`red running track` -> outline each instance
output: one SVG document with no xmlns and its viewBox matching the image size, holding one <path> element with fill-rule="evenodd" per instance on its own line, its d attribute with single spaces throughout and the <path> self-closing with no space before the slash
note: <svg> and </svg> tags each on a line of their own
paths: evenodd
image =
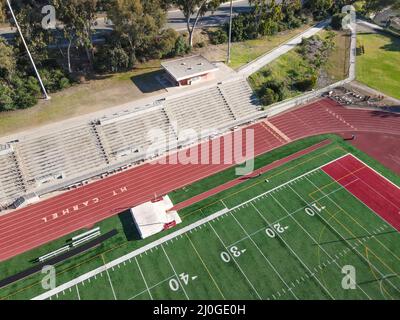
<svg viewBox="0 0 400 320">
<path fill-rule="evenodd" d="M 334 179 L 368 207 L 390 224 L 397 230 L 400 231 L 400 188 L 395 185 L 375 171 L 350 154 L 340 159 L 323 167 L 322 170 Z"/>
<path fill-rule="evenodd" d="M 400 114 L 377 111 L 344 108 L 333 100 L 329 99 L 323 99 L 305 106 L 269 119 L 271 123 L 287 135 L 290 139 L 294 140 L 314 135 L 325 133 L 348 132 L 365 132 L 386 133 L 400 135 Z"/>
<path fill-rule="evenodd" d="M 0 217 L 0 261 L 5 260 L 85 227 L 89 227 L 96 223 L 130 208 L 187 185 L 242 162 L 243 158 L 238 158 L 237 163 L 230 159 L 245 153 L 246 147 L 246 139 L 245 130 L 254 129 L 254 155 L 264 153 L 281 145 L 280 141 L 271 134 L 262 126 L 257 124 L 242 130 L 243 134 L 238 136 L 232 133 L 214 141 L 220 142 L 218 147 L 214 149 L 212 144 L 202 144 L 162 159 L 168 164 L 150 163 L 137 167 L 41 202 Z M 183 164 L 182 158 L 191 154 L 195 161 L 208 156 L 209 162 L 215 157 L 221 157 L 217 164 Z M 181 157 L 178 165 L 173 162 L 175 156 Z M 241 140 L 243 144 L 231 142 Z M 226 146 L 223 141 L 227 141 Z"/>
<path fill-rule="evenodd" d="M 80 229 L 91 226 L 96 223 L 132 207 L 152 199 L 157 195 L 163 195 L 234 165 L 234 162 L 224 163 L 225 155 L 240 154 L 247 144 L 243 143 L 242 149 L 231 151 L 224 148 L 213 152 L 212 147 L 204 148 L 209 151 L 209 159 L 218 154 L 221 158 L 220 164 L 168 164 L 164 165 L 156 164 L 145 164 L 101 180 L 0 217 L 0 261 L 5 260 Z M 354 131 L 361 130 L 365 131 L 394 133 L 400 135 L 400 115 L 358 110 L 345 109 L 329 99 L 323 99 L 319 101 L 287 113 L 268 119 L 271 123 L 293 140 L 324 133 Z M 260 124 L 247 127 L 254 130 L 255 141 L 254 145 L 255 155 L 264 153 L 283 145 L 283 139 Z M 232 133 L 222 138 L 214 140 L 222 142 L 229 139 Z M 204 144 L 191 149 L 191 151 L 201 149 Z M 181 151 L 178 155 L 185 155 L 189 151 Z M 174 157 L 166 157 L 167 161 Z"/>
<path fill-rule="evenodd" d="M 276 161 L 261 168 L 256 170 L 250 175 L 246 176 L 233 180 L 232 180 L 217 187 L 195 196 L 178 204 L 169 210 L 179 211 L 193 204 L 201 201 L 219 193 L 225 190 L 227 190 L 237 185 L 242 183 L 247 180 L 258 176 L 259 174 L 263 174 L 274 169 L 283 165 L 289 162 L 299 158 L 314 151 L 326 146 L 331 143 L 331 140 L 325 140 L 312 146 L 295 153 L 289 156 Z"/>
</svg>

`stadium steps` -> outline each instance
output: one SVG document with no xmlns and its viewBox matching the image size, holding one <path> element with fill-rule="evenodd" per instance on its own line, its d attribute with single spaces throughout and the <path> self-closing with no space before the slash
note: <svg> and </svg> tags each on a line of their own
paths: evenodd
<svg viewBox="0 0 400 320">
<path fill-rule="evenodd" d="M 235 120 L 239 119 L 238 118 L 236 114 L 230 104 L 228 97 L 225 95 L 224 94 L 220 86 L 217 87 L 222 97 L 225 102 L 225 103 L 228 107 L 230 112 L 230 114 L 234 119 Z"/>
<path fill-rule="evenodd" d="M 180 132 L 187 129 L 191 130 L 199 134 L 203 131 L 216 129 L 224 125 L 235 120 L 231 113 L 227 104 L 217 87 L 211 87 L 197 92 L 191 95 L 186 95 L 182 97 L 173 99 L 166 102 L 166 108 L 173 119 L 175 119 L 178 125 L 178 136 L 180 136 Z"/>
<path fill-rule="evenodd" d="M 5 208 L 12 204 L 17 197 L 22 193 L 25 193 L 27 189 L 21 172 L 19 168 L 18 162 L 14 151 L 10 152 L 10 153 L 0 156 L 0 209 Z"/>
<path fill-rule="evenodd" d="M 236 119 L 239 119 L 247 117 L 257 113 L 259 110 L 259 104 L 257 99 L 246 79 L 241 79 L 237 81 L 233 81 L 222 84 L 218 87 L 220 90 L 222 95 L 224 96 Z"/>
<path fill-rule="evenodd" d="M 174 136 L 174 140 L 178 140 L 178 135 L 177 128 L 174 127 L 174 122 L 169 114 L 167 109 L 166 108 L 162 108 L 162 111 L 165 116 L 166 117 L 169 124 L 170 129 Z"/>
<path fill-rule="evenodd" d="M 108 155 L 107 149 L 107 145 L 104 140 L 105 140 L 102 136 L 98 130 L 96 123 L 92 122 L 91 124 L 91 128 L 97 142 L 97 144 L 99 148 L 100 149 L 106 163 L 108 164 L 112 163 L 111 162 Z"/>
</svg>

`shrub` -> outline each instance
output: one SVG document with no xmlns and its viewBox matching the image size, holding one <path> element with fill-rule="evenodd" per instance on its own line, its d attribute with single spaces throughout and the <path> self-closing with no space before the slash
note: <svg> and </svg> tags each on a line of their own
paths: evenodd
<svg viewBox="0 0 400 320">
<path fill-rule="evenodd" d="M 278 97 L 276 93 L 271 88 L 265 87 L 262 90 L 261 88 L 260 96 L 260 100 L 263 105 L 267 106 L 272 104 L 278 101 Z"/>
<path fill-rule="evenodd" d="M 314 75 L 309 75 L 311 76 L 306 76 L 305 78 L 298 80 L 293 83 L 293 87 L 299 91 L 303 92 L 312 90 L 316 86 L 317 82 L 317 77 Z"/>
<path fill-rule="evenodd" d="M 341 30 L 342 28 L 342 21 L 345 16 L 346 16 L 346 13 L 336 13 L 338 14 L 334 14 L 332 17 L 331 25 L 334 30 Z"/>
<path fill-rule="evenodd" d="M 215 31 L 210 33 L 210 36 L 209 34 L 211 44 L 215 45 L 222 44 L 228 42 L 228 35 L 226 31 L 221 29 L 219 29 Z"/>
<path fill-rule="evenodd" d="M 179 33 L 174 30 L 170 28 L 170 29 L 163 30 L 160 35 L 155 39 L 155 43 L 152 49 L 148 50 L 154 54 L 150 57 L 153 58 L 159 58 L 157 59 L 172 57 L 175 55 L 175 47 L 177 39 L 180 37 Z"/>
<path fill-rule="evenodd" d="M 175 56 L 180 56 L 190 52 L 190 48 L 185 40 L 182 36 L 179 36 L 175 42 L 174 53 Z"/>
<path fill-rule="evenodd" d="M 67 77 L 63 70 L 59 69 L 42 69 L 40 72 L 43 82 L 44 85 L 49 92 L 55 92 L 67 87 L 70 85 L 70 81 Z"/>
<path fill-rule="evenodd" d="M 284 83 L 274 80 L 270 80 L 266 82 L 265 82 L 262 87 L 259 91 L 258 94 L 263 105 L 269 105 L 279 101 L 283 100 L 285 96 L 284 91 L 285 86 Z"/>
<path fill-rule="evenodd" d="M 13 90 L 5 83 L 4 82 L 0 82 L 0 111 L 5 111 L 14 110 L 16 109 L 16 105 L 14 103 L 13 94 Z"/>
</svg>

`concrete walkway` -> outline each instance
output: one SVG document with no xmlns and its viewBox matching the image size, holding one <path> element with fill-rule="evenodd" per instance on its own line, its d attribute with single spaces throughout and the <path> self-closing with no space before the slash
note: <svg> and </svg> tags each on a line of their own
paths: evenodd
<svg viewBox="0 0 400 320">
<path fill-rule="evenodd" d="M 246 65 L 242 67 L 238 70 L 238 73 L 246 77 L 248 77 L 276 59 L 285 54 L 293 49 L 302 42 L 302 38 L 308 38 L 314 35 L 319 32 L 330 24 L 330 19 L 321 22 L 310 28 L 305 31 L 299 35 L 291 39 L 285 43 Z"/>
</svg>

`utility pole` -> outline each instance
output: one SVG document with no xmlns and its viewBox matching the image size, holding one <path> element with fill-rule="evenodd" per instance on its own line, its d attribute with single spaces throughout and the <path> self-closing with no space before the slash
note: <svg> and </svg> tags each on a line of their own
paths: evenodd
<svg viewBox="0 0 400 320">
<path fill-rule="evenodd" d="M 44 95 L 44 97 L 46 100 L 50 100 L 51 99 L 49 95 L 48 95 L 43 83 L 43 82 L 37 69 L 32 56 L 27 45 L 22 33 L 21 29 L 17 21 L 16 17 L 12 8 L 9 0 L 6 0 L 11 13 L 16 25 L 18 31 L 20 35 L 27 52 L 33 67 L 38 79 Z"/>
<path fill-rule="evenodd" d="M 228 51 L 227 64 L 229 65 L 231 61 L 231 51 L 232 33 L 232 28 L 233 10 L 233 0 L 231 0 L 230 3 L 230 14 L 229 31 L 228 47 Z"/>
</svg>

